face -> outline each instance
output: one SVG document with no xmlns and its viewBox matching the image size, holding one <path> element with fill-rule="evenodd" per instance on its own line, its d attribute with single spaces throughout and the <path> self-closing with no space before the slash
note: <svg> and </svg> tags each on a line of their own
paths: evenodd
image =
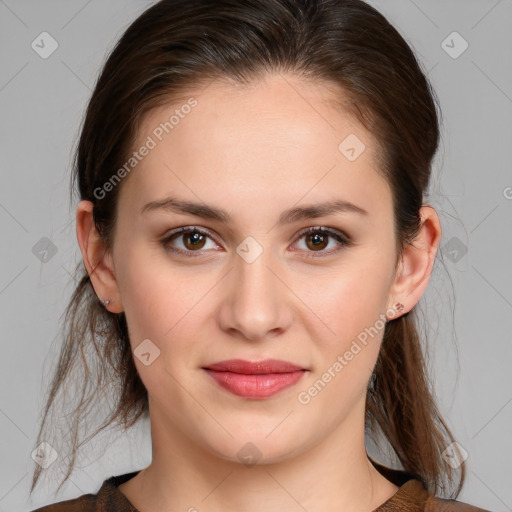
<svg viewBox="0 0 512 512">
<path fill-rule="evenodd" d="M 112 256 L 116 279 L 133 350 L 147 355 L 133 359 L 149 394 L 153 436 L 183 441 L 227 460 L 240 461 L 239 450 L 251 441 L 262 459 L 272 463 L 301 453 L 331 435 L 350 431 L 349 424 L 362 435 L 365 392 L 379 352 L 396 259 L 391 190 L 376 168 L 376 147 L 371 135 L 333 104 L 334 92 L 325 85 L 308 83 L 292 76 L 270 76 L 247 87 L 218 81 L 176 103 L 150 111 L 141 124 L 136 150 L 145 144 L 150 148 L 122 184 Z M 262 376 L 211 371 L 204 368 L 233 358 L 253 362 L 272 359 L 295 364 L 301 371 Z M 337 202 L 351 204 L 336 211 L 318 211 L 313 217 L 303 208 Z M 204 209 L 178 208 L 179 202 L 195 203 Z M 174 115 L 171 128 L 161 128 Z"/>
</svg>

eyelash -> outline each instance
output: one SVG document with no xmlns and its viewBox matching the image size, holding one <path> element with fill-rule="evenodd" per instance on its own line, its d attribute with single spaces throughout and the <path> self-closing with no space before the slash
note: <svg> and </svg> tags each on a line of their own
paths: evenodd
<svg viewBox="0 0 512 512">
<path fill-rule="evenodd" d="M 330 228 L 318 227 L 310 227 L 299 234 L 298 240 L 302 239 L 305 236 L 313 234 L 317 234 L 326 235 L 336 239 L 340 243 L 341 247 L 337 249 L 328 252 L 318 251 L 305 251 L 311 253 L 306 255 L 307 258 L 327 257 L 338 252 L 344 248 L 353 245 L 352 241 L 348 236 Z M 165 250 L 175 253 L 183 255 L 186 257 L 196 257 L 201 256 L 201 250 L 195 251 L 185 251 L 171 247 L 169 245 L 173 238 L 183 234 L 195 232 L 213 239 L 210 233 L 200 228 L 193 226 L 178 228 L 160 241 Z"/>
</svg>

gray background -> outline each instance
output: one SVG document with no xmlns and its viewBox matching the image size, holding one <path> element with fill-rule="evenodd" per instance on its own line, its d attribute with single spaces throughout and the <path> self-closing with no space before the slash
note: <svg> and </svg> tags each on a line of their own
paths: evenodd
<svg viewBox="0 0 512 512">
<path fill-rule="evenodd" d="M 370 2 L 386 15 L 416 51 L 439 96 L 444 116 L 442 145 L 436 159 L 429 202 L 437 208 L 443 225 L 442 249 L 430 285 L 419 305 L 433 324 L 429 338 L 430 362 L 440 408 L 461 446 L 469 453 L 467 483 L 458 499 L 495 511 L 512 510 L 512 381 L 510 377 L 512 313 L 512 0 L 480 0 L 476 1 L 376 0 Z M 152 457 L 147 423 L 122 438 L 105 437 L 103 448 L 94 450 L 57 496 L 40 487 L 29 501 L 28 494 L 42 393 L 48 378 L 47 373 L 58 352 L 60 317 L 74 286 L 72 272 L 80 256 L 75 238 L 74 209 L 68 195 L 71 156 L 81 117 L 96 77 L 106 55 L 128 24 L 152 2 L 131 0 L 24 1 L 0 0 L 0 132 L 1 156 L 0 223 L 2 238 L 0 249 L 0 295 L 2 342 L 0 401 L 0 511 L 24 511 L 98 490 L 105 477 L 146 467 Z M 56 52 L 43 60 L 30 45 L 45 30 L 59 43 Z M 454 58 L 464 44 L 455 31 L 470 45 L 465 52 Z M 42 238 L 51 240 L 53 251 L 39 252 L 49 243 Z"/>
</svg>

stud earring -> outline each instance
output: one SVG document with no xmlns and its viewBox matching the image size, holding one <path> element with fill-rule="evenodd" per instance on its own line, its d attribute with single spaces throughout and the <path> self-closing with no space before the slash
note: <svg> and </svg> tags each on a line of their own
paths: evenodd
<svg viewBox="0 0 512 512">
<path fill-rule="evenodd" d="M 387 311 L 390 316 L 391 317 L 386 319 L 386 324 L 390 322 L 390 320 L 396 317 L 397 313 L 398 313 L 402 312 L 405 308 L 405 306 L 400 302 L 396 302 L 393 306 L 393 308 Z"/>
<path fill-rule="evenodd" d="M 110 300 L 104 300 L 100 299 L 101 302 L 103 306 L 107 307 L 111 302 Z"/>
<path fill-rule="evenodd" d="M 403 310 L 405 307 L 402 303 L 398 302 L 394 304 L 394 308 L 399 312 L 403 311 Z"/>
</svg>

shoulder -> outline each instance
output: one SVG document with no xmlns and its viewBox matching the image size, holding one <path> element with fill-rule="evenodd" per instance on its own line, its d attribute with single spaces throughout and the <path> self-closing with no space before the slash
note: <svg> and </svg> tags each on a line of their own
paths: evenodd
<svg viewBox="0 0 512 512">
<path fill-rule="evenodd" d="M 479 508 L 463 502 L 452 499 L 445 499 L 438 497 L 430 496 L 426 504 L 425 508 L 425 512 L 491 512 L 486 509 Z"/>
<path fill-rule="evenodd" d="M 91 494 L 85 494 L 77 498 L 60 502 L 42 507 L 32 511 L 33 512 L 95 512 L 97 509 L 97 495 Z"/>
<path fill-rule="evenodd" d="M 384 466 L 372 460 L 372 462 L 379 471 L 389 480 L 399 487 L 398 491 L 388 500 L 373 512 L 485 512 L 492 512 L 454 499 L 448 499 L 439 497 L 428 491 L 425 485 L 413 475 L 402 470 L 398 470 Z"/>
<path fill-rule="evenodd" d="M 136 475 L 138 471 L 116 476 L 113 476 L 104 481 L 97 494 L 88 493 L 73 499 L 59 502 L 42 507 L 30 512 L 102 512 L 106 511 L 113 512 L 138 512 L 136 508 L 130 503 L 124 494 L 119 491 L 118 486 Z"/>
</svg>

